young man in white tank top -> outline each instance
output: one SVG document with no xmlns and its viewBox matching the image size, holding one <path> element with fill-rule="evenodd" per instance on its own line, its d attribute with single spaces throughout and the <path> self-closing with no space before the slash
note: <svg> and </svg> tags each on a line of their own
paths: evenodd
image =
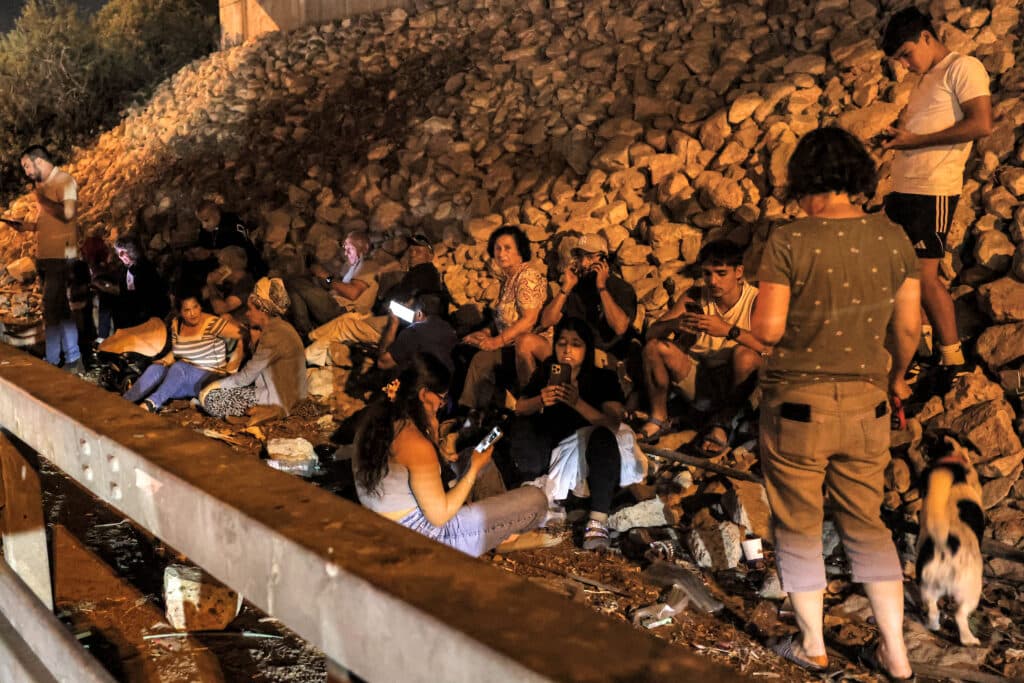
<svg viewBox="0 0 1024 683">
<path fill-rule="evenodd" d="M 744 279 L 743 247 L 727 240 L 716 240 L 705 245 L 698 256 L 703 275 L 704 287 L 678 298 L 675 303 L 647 332 L 648 340 L 644 348 L 644 377 L 650 403 L 650 417 L 637 434 L 641 441 L 653 443 L 670 428 L 666 402 L 671 384 L 677 384 L 689 401 L 699 400 L 698 388 L 709 384 L 702 379 L 698 383 L 698 374 L 712 373 L 719 383 L 719 407 L 734 416 L 752 389 L 766 347 L 749 332 L 751 316 L 759 290 Z M 726 425 L 715 423 L 707 430 L 700 445 L 701 450 L 715 452 L 728 447 Z M 717 417 L 726 412 L 716 412 Z"/>
</svg>

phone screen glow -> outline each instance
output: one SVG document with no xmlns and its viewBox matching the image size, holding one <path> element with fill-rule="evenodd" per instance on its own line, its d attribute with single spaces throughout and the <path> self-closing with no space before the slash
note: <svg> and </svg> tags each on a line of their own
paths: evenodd
<svg viewBox="0 0 1024 683">
<path fill-rule="evenodd" d="M 400 319 L 411 324 L 413 322 L 415 315 L 414 310 L 395 301 L 391 301 L 389 304 L 389 308 L 390 312 Z"/>
</svg>

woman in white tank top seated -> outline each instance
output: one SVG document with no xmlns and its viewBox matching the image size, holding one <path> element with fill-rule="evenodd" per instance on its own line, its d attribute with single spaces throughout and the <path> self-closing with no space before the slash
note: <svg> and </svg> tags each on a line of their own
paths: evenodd
<svg viewBox="0 0 1024 683">
<path fill-rule="evenodd" d="M 464 506 L 480 471 L 490 463 L 493 446 L 481 452 L 473 451 L 467 471 L 451 489 L 446 491 L 441 475 L 438 442 L 438 412 L 446 403 L 451 374 L 443 363 L 431 355 L 417 354 L 413 361 L 368 409 L 358 432 L 353 466 L 359 499 L 364 506 L 417 532 L 473 556 L 480 555 L 519 533 L 537 527 L 547 516 L 547 498 L 538 488 L 526 486 Z"/>
<path fill-rule="evenodd" d="M 163 358 L 151 364 L 124 395 L 124 399 L 137 403 L 150 412 L 157 412 L 170 400 L 198 397 L 200 389 L 210 380 L 237 370 L 242 356 L 241 330 L 231 319 L 214 315 L 203 311 L 197 295 L 187 294 L 177 298 L 178 314 L 170 324 L 171 352 Z"/>
</svg>

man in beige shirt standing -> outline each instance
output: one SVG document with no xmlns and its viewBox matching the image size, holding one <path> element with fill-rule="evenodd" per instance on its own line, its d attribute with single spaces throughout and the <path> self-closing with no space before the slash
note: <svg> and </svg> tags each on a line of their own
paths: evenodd
<svg viewBox="0 0 1024 683">
<path fill-rule="evenodd" d="M 26 149 L 21 156 L 22 169 L 34 184 L 37 213 L 35 222 L 25 222 L 19 229 L 37 232 L 37 268 L 43 283 L 43 317 L 45 328 L 45 346 L 46 360 L 53 365 L 59 365 L 63 354 L 64 368 L 72 372 L 83 372 L 83 367 L 78 342 L 78 332 L 72 317 L 67 295 L 72 261 L 78 258 L 79 237 L 77 227 L 77 184 L 71 176 L 54 165 L 45 148 L 35 145 Z"/>
</svg>

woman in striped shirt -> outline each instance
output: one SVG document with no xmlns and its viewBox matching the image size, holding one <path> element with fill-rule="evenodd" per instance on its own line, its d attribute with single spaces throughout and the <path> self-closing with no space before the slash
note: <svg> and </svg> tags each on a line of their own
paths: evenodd
<svg viewBox="0 0 1024 683">
<path fill-rule="evenodd" d="M 241 330 L 232 320 L 204 312 L 196 295 L 185 295 L 178 300 L 179 310 L 171 325 L 171 353 L 150 365 L 137 381 L 124 395 L 125 399 L 137 403 L 150 412 L 157 412 L 170 400 L 196 397 L 203 386 L 210 380 L 237 370 L 242 353 Z"/>
</svg>

